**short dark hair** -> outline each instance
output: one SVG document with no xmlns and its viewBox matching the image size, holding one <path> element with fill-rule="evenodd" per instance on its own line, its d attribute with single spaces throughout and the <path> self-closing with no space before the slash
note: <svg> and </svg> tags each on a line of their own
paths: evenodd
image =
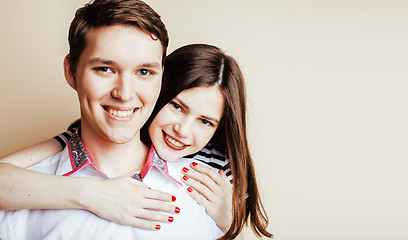
<svg viewBox="0 0 408 240">
<path fill-rule="evenodd" d="M 156 40 L 156 39 L 160 40 L 163 50 L 163 54 L 162 61 L 165 58 L 169 40 L 167 30 L 160 17 L 151 7 L 144 2 L 139 0 L 92 0 L 83 7 L 78 9 L 70 26 L 68 39 L 70 48 L 69 52 L 70 58 L 70 64 L 73 71 L 75 71 L 80 57 L 87 44 L 87 33 L 93 28 L 115 25 L 130 25 L 138 27 L 151 35 L 152 39 Z"/>
</svg>

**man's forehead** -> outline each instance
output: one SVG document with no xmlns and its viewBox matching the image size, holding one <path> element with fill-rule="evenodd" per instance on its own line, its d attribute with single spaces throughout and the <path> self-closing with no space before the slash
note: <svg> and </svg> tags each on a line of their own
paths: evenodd
<svg viewBox="0 0 408 240">
<path fill-rule="evenodd" d="M 88 61 L 103 63 L 118 63 L 122 61 L 133 61 L 133 62 L 147 67 L 162 68 L 163 47 L 159 39 L 153 39 L 150 34 L 135 26 L 121 25 L 115 25 L 111 26 L 107 26 L 95 28 L 88 32 L 86 45 L 84 49 L 83 54 L 88 56 Z"/>
</svg>

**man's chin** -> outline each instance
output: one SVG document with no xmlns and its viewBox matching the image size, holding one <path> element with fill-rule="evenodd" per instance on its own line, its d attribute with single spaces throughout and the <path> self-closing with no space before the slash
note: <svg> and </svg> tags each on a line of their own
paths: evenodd
<svg viewBox="0 0 408 240">
<path fill-rule="evenodd" d="M 138 134 L 132 131 L 127 130 L 127 131 L 122 132 L 120 131 L 116 131 L 112 133 L 108 134 L 107 138 L 108 138 L 110 142 L 117 144 L 124 144 L 132 141 L 136 139 L 134 138 L 138 138 Z"/>
<path fill-rule="evenodd" d="M 110 142 L 114 143 L 115 144 L 125 144 L 132 141 L 136 137 L 126 136 L 110 136 L 109 138 Z"/>
</svg>

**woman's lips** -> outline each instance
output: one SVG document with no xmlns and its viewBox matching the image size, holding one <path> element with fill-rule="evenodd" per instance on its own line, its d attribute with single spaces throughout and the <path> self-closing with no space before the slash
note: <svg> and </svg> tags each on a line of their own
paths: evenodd
<svg viewBox="0 0 408 240">
<path fill-rule="evenodd" d="M 174 150 L 179 151 L 180 151 L 189 146 L 175 139 L 168 135 L 164 132 L 163 131 L 163 136 L 164 140 L 168 147 L 169 147 Z"/>
</svg>

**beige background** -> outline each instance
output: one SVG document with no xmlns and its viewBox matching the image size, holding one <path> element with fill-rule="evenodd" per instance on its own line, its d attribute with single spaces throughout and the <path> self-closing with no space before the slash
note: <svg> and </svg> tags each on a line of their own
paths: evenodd
<svg viewBox="0 0 408 240">
<path fill-rule="evenodd" d="M 345 0 L 262 0 L 244 1 L 240 0 L 172 1 L 149 0 L 148 3 L 160 13 L 169 30 L 171 39 L 170 50 L 189 43 L 210 43 L 221 47 L 240 62 L 248 84 L 250 141 L 265 206 L 271 221 L 270 228 L 277 240 L 361 240 L 408 239 L 408 208 L 408 147 L 408 83 L 407 79 L 408 3 L 404 0 Z M 2 1 L 0 3 L 0 77 L 1 101 L 0 156 L 4 154 L 53 136 L 66 128 L 70 122 L 79 117 L 78 104 L 75 93 L 64 81 L 61 61 L 67 52 L 67 29 L 76 9 L 86 1 L 80 0 Z M 253 235 L 246 231 L 246 239 L 254 239 Z"/>
</svg>

